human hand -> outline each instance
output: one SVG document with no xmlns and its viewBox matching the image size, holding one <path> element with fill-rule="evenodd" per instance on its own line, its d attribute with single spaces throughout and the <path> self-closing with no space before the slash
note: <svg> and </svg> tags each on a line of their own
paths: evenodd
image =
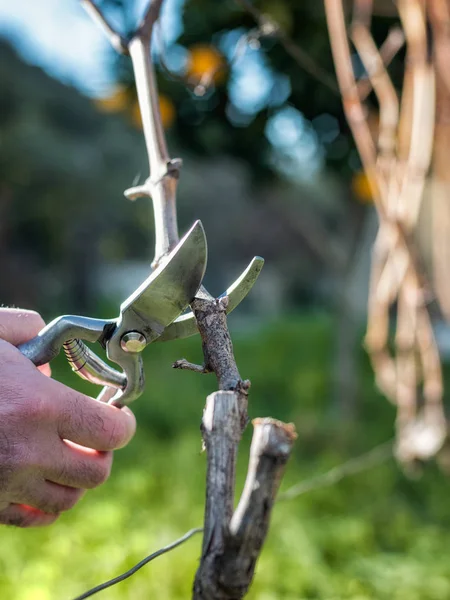
<svg viewBox="0 0 450 600">
<path fill-rule="evenodd" d="M 52 524 L 61 512 L 73 507 L 87 489 L 93 488 L 104 482 L 110 474 L 113 456 L 112 450 L 125 446 L 134 434 L 136 425 L 133 413 L 127 408 L 119 409 L 79 393 L 47 376 L 50 372 L 48 366 L 37 368 L 14 347 L 35 336 L 45 324 L 36 312 L 0 308 L 0 523 L 25 527 Z"/>
</svg>

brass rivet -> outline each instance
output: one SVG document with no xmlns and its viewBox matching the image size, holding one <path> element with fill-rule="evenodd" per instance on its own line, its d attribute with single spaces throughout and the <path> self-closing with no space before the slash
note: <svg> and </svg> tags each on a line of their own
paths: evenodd
<svg viewBox="0 0 450 600">
<path fill-rule="evenodd" d="M 122 349 L 126 352 L 132 353 L 136 353 L 140 352 L 146 347 L 147 341 L 145 337 L 142 333 L 136 331 L 132 331 L 124 334 L 121 339 L 121 345 Z"/>
</svg>

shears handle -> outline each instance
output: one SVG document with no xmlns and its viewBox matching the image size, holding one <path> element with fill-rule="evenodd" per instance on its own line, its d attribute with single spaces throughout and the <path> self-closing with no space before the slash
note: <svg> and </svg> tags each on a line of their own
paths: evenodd
<svg viewBox="0 0 450 600">
<path fill-rule="evenodd" d="M 59 353 L 65 342 L 70 339 L 79 338 L 92 342 L 98 341 L 107 327 L 115 326 L 115 321 L 108 321 L 77 316 L 65 315 L 55 319 L 40 331 L 36 337 L 18 346 L 18 349 L 37 366 L 45 364 L 52 361 Z"/>
<path fill-rule="evenodd" d="M 49 324 L 34 338 L 20 345 L 18 349 L 37 366 L 47 363 L 54 359 L 63 348 L 68 361 L 74 372 L 81 377 L 95 384 L 105 386 L 97 399 L 119 406 L 122 406 L 136 397 L 141 393 L 144 385 L 142 360 L 140 355 L 132 353 L 116 357 L 118 364 L 124 368 L 124 372 L 117 371 L 106 363 L 81 341 L 82 339 L 91 342 L 101 341 L 108 333 L 116 328 L 116 320 L 103 320 L 84 317 L 66 315 L 56 319 Z"/>
</svg>

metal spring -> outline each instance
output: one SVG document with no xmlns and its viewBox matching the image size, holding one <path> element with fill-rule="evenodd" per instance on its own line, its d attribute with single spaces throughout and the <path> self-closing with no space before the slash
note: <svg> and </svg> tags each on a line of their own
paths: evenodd
<svg viewBox="0 0 450 600">
<path fill-rule="evenodd" d="M 63 345 L 64 351 L 68 361 L 73 371 L 78 375 L 84 379 L 98 385 L 104 385 L 121 389 L 125 388 L 127 381 L 126 376 L 122 373 L 114 369 L 102 360 L 79 339 L 69 339 Z"/>
</svg>

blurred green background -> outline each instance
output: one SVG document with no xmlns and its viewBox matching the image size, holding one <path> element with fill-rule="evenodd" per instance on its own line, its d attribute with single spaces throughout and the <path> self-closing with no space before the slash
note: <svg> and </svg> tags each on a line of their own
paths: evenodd
<svg viewBox="0 0 450 600">
<path fill-rule="evenodd" d="M 204 501 L 205 454 L 201 452 L 199 425 L 205 395 L 215 389 L 215 377 L 171 370 L 170 363 L 180 356 L 200 360 L 199 340 L 193 339 L 148 348 L 146 365 L 147 391 L 134 405 L 139 431 L 128 447 L 117 453 L 113 473 L 106 485 L 88 493 L 75 509 L 64 515 L 51 528 L 32 531 L 3 529 L 0 553 L 2 597 L 31 600 L 69 599 L 85 590 L 128 569 L 146 555 L 201 524 Z M 406 478 L 392 460 L 330 486 L 275 505 L 270 532 L 257 568 L 249 599 L 309 599 L 444 600 L 450 593 L 448 482 L 435 466 L 428 466 L 419 480 Z M 349 458 L 360 454 L 392 436 L 394 411 L 374 390 L 370 368 L 360 352 L 361 393 L 358 420 L 353 424 L 343 423 L 329 414 L 331 321 L 320 315 L 279 320 L 263 326 L 251 336 L 235 330 L 234 339 L 239 369 L 252 380 L 250 416 L 271 415 L 295 422 L 299 435 L 281 490 L 321 473 Z M 172 552 L 155 560 L 129 579 L 99 594 L 112 599 L 188 599 L 200 552 L 201 539 L 199 535 Z M 240 451 L 237 493 L 244 482 L 251 432 L 249 427 Z M 61 360 L 54 368 L 56 378 L 83 388 Z M 83 389 L 93 394 L 87 383 Z"/>
<path fill-rule="evenodd" d="M 255 2 L 256 7 L 274 18 L 315 63 L 312 71 L 293 59 L 273 36 L 255 41 L 239 59 L 233 60 L 235 44 L 256 25 L 253 19 L 235 1 L 169 0 L 162 16 L 165 69 L 161 63 L 161 46 L 155 46 L 162 110 L 172 156 L 184 157 L 179 189 L 179 219 L 182 232 L 198 217 L 204 222 L 209 244 L 208 289 L 218 295 L 235 279 L 255 253 L 265 257 L 266 265 L 255 289 L 229 320 L 241 377 L 251 379 L 250 417 L 270 416 L 295 423 L 299 435 L 281 489 L 315 476 L 393 437 L 395 412 L 377 390 L 362 346 L 371 244 L 376 230 L 375 214 L 333 82 L 333 71 L 322 4 L 284 0 Z M 0 0 L 0 271 L 0 300 L 5 304 L 37 309 L 48 320 L 63 312 L 113 318 L 121 301 L 147 276 L 152 258 L 153 228 L 150 205 L 142 199 L 132 204 L 121 196 L 124 189 L 148 176 L 146 159 L 129 62 L 116 57 L 75 0 L 30 2 Z M 151 346 L 145 352 L 147 391 L 133 406 L 139 426 L 131 445 L 117 453 L 112 476 L 104 486 L 87 494 L 78 506 L 47 530 L 25 531 L 3 528 L 0 549 L 0 597 L 15 600 L 69 599 L 128 568 L 148 554 L 202 523 L 205 469 L 199 427 L 206 394 L 215 390 L 215 377 L 171 370 L 171 363 L 182 356 L 195 363 L 202 360 L 199 338 Z M 450 513 L 447 475 L 434 464 L 424 465 L 416 479 L 406 476 L 391 458 L 382 465 L 277 505 L 249 599 L 443 600 L 450 597 Z M 200 552 L 200 535 L 98 597 L 179 599 L 188 598 Z M 102 7 L 120 29 L 130 30 L 144 2 L 103 0 Z M 71 373 L 61 357 L 52 365 L 54 377 L 89 394 L 98 393 Z M 237 492 L 243 488 L 252 427 L 248 428 L 241 448 Z M 374 18 L 374 36 L 380 41 L 394 22 L 388 10 Z M 200 94 L 199 81 L 213 65 L 212 85 Z M 394 80 L 401 78 L 403 55 L 391 67 Z"/>
</svg>

